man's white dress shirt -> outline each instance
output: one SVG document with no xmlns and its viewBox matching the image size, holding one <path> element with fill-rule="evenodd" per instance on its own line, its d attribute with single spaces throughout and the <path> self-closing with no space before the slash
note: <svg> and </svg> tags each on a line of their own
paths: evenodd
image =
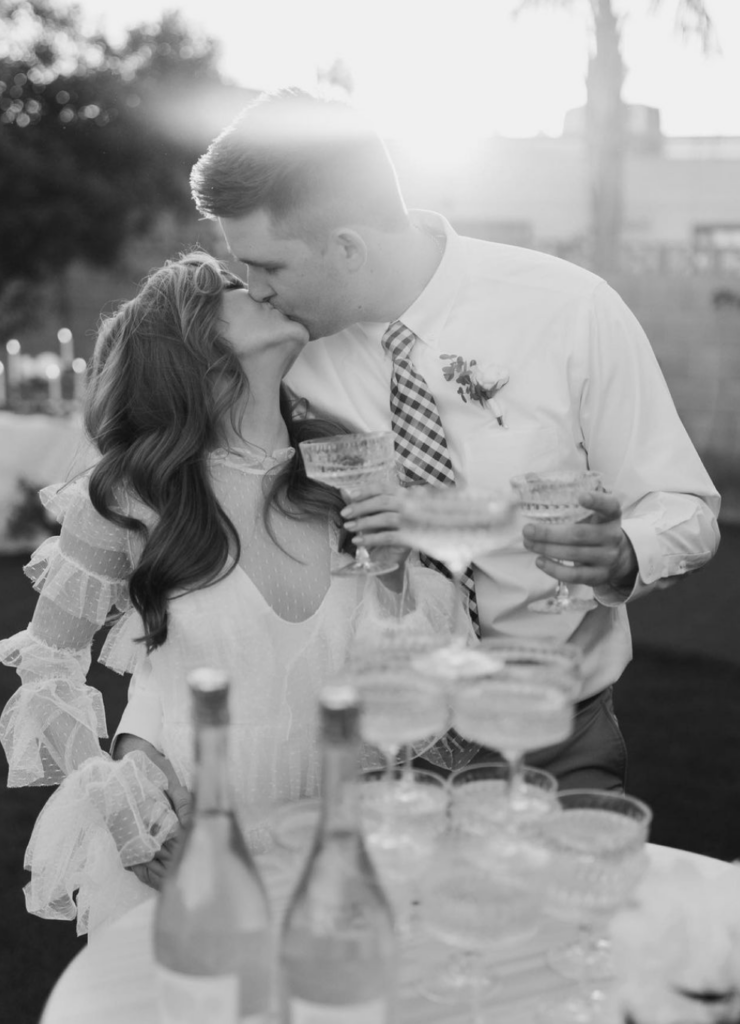
<svg viewBox="0 0 740 1024">
<path fill-rule="evenodd" d="M 482 635 L 547 638 L 577 643 L 584 651 L 585 698 L 618 679 L 632 655 L 625 601 L 667 584 L 706 563 L 717 549 L 719 497 L 678 416 L 665 381 L 642 327 L 621 299 L 602 279 L 575 265 L 535 251 L 458 236 L 443 217 L 426 211 L 413 211 L 414 222 L 447 241 L 441 263 L 421 295 L 399 319 L 419 337 L 411 358 L 434 396 L 445 431 L 457 483 L 492 489 L 506 487 L 511 476 L 532 471 L 597 469 L 623 506 L 622 525 L 635 550 L 639 575 L 631 593 L 604 587 L 594 591 L 599 607 L 588 613 L 539 614 L 526 610 L 531 600 L 552 594 L 556 581 L 536 567 L 534 554 L 522 547 L 522 520 L 501 535 L 496 551 L 476 562 L 475 571 Z M 391 430 L 389 394 L 392 363 L 380 345 L 387 323 L 361 323 L 307 345 L 285 380 L 297 394 L 308 399 L 312 413 L 333 417 L 355 431 Z M 493 410 L 459 396 L 455 380 L 446 381 L 443 369 L 454 356 L 476 362 L 484 379 L 508 374 L 509 381 L 495 396 L 505 424 L 499 425 Z"/>
</svg>

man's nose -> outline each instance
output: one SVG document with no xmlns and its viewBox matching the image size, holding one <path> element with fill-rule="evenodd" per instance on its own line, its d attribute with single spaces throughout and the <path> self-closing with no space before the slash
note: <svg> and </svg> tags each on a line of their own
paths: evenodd
<svg viewBox="0 0 740 1024">
<path fill-rule="evenodd" d="M 249 267 L 248 272 L 248 279 L 247 283 L 250 296 L 257 301 L 262 302 L 270 299 L 276 293 L 271 286 L 264 271 L 259 268 Z"/>
</svg>

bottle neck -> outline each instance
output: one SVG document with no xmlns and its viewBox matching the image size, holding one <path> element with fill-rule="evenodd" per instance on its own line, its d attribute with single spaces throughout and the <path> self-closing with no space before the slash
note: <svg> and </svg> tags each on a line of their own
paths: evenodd
<svg viewBox="0 0 740 1024">
<path fill-rule="evenodd" d="M 228 759 L 228 725 L 198 724 L 196 728 L 195 747 L 196 770 L 195 775 L 195 813 L 225 812 L 232 810 L 229 782 Z"/>
<path fill-rule="evenodd" d="M 358 757 L 358 743 L 350 740 L 340 743 L 334 742 L 325 744 L 323 754 L 322 781 L 323 796 L 320 828 L 324 834 L 339 833 L 351 833 L 360 831 L 360 814 L 359 785 L 357 777 Z"/>
</svg>

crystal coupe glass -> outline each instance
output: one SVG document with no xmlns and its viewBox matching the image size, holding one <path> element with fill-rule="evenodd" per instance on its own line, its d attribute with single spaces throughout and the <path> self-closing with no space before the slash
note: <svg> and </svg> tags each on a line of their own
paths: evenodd
<svg viewBox="0 0 740 1024">
<path fill-rule="evenodd" d="M 449 724 L 450 712 L 446 689 L 436 679 L 424 679 L 410 667 L 388 667 L 356 672 L 352 676 L 352 683 L 359 693 L 361 704 L 360 732 L 364 741 L 384 754 L 388 784 L 392 783 L 394 766 L 403 747 L 443 735 Z"/>
<path fill-rule="evenodd" d="M 353 500 L 372 490 L 382 490 L 395 475 L 395 452 L 392 432 L 346 434 L 304 441 L 299 444 L 307 476 L 312 479 L 341 490 Z M 355 561 L 349 565 L 332 571 L 334 575 L 377 575 L 394 571 L 400 563 L 389 554 L 380 552 L 371 557 L 367 547 L 357 543 Z"/>
<path fill-rule="evenodd" d="M 605 491 L 601 475 L 596 471 L 564 472 L 528 473 L 512 478 L 510 482 L 518 498 L 519 509 L 523 517 L 535 523 L 559 524 L 574 523 L 588 518 L 592 511 L 579 503 L 579 495 L 588 491 Z M 529 610 L 542 613 L 559 614 L 568 611 L 582 612 L 596 608 L 596 602 L 591 598 L 580 598 L 572 596 L 565 582 L 558 581 L 555 594 L 551 597 L 529 603 Z M 566 566 L 575 563 L 563 561 Z"/>
<path fill-rule="evenodd" d="M 605 994 L 593 983 L 612 974 L 610 941 L 604 936 L 604 927 L 611 915 L 628 900 L 647 868 L 646 842 L 653 813 L 645 803 L 633 797 L 615 792 L 591 789 L 564 790 L 558 796 L 561 812 L 542 823 L 540 835 L 551 856 L 546 889 L 545 909 L 550 915 L 578 926 L 577 940 L 551 949 L 548 956 L 551 967 L 563 976 L 580 982 L 580 990 L 556 1006 L 543 1007 L 542 1018 L 561 1024 L 600 1024 L 607 1012 Z"/>
<path fill-rule="evenodd" d="M 522 769 L 524 754 L 559 743 L 568 738 L 572 731 L 574 716 L 572 701 L 563 689 L 551 681 L 545 682 L 535 672 L 530 675 L 519 670 L 505 668 L 487 678 L 465 683 L 455 694 L 453 706 L 453 723 L 458 733 L 465 739 L 499 751 L 509 765 L 508 793 L 514 809 L 519 801 L 527 801 Z"/>
<path fill-rule="evenodd" d="M 429 666 L 431 672 L 436 664 L 438 674 L 453 678 L 464 673 L 468 664 L 477 664 L 479 670 L 481 660 L 473 650 L 466 650 L 471 625 L 463 612 L 464 606 L 462 580 L 467 567 L 475 559 L 493 551 L 498 543 L 502 528 L 513 520 L 516 506 L 505 495 L 452 486 L 446 487 L 422 486 L 407 489 L 402 497 L 400 532 L 404 542 L 443 564 L 455 583 L 457 597 L 453 618 L 456 626 L 448 646 L 435 652 Z"/>
<path fill-rule="evenodd" d="M 535 935 L 541 920 L 542 895 L 547 869 L 547 853 L 540 845 L 522 837 L 507 833 L 482 839 L 452 827 L 442 838 L 422 881 L 422 923 L 428 932 L 454 951 L 441 968 L 421 982 L 420 991 L 425 998 L 440 1003 L 468 1003 L 474 1024 L 482 1024 L 496 1018 L 482 1014 L 481 999 L 498 988 L 499 980 L 487 957 L 519 946 Z"/>
</svg>

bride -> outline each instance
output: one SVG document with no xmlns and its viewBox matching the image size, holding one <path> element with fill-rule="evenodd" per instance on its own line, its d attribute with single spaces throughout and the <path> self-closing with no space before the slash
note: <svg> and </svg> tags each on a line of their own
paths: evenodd
<svg viewBox="0 0 740 1024">
<path fill-rule="evenodd" d="M 92 362 L 85 411 L 85 427 L 99 455 L 93 468 L 70 483 L 45 489 L 41 497 L 62 522 L 61 535 L 42 543 L 26 569 L 41 594 L 29 628 L 0 644 L 0 660 L 16 667 L 23 682 L 5 707 L 0 732 L 10 765 L 9 786 L 62 784 L 39 815 L 25 858 L 33 877 L 25 890 L 28 909 L 44 917 L 76 917 L 80 934 L 144 898 L 142 880 L 156 886 L 180 827 L 173 806 L 185 817 L 192 774 L 192 736 L 186 674 L 203 665 L 225 669 L 231 681 L 232 782 L 242 810 L 315 794 L 320 780 L 314 714 L 321 683 L 342 667 L 352 641 L 374 636 L 390 620 L 404 628 L 443 632 L 449 627 L 450 583 L 409 557 L 396 572 L 380 577 L 333 576 L 330 571 L 353 558 L 343 551 L 339 493 L 306 477 L 298 446 L 305 439 L 339 433 L 342 427 L 307 417 L 281 381 L 308 338 L 304 327 L 250 296 L 243 283 L 205 253 L 190 253 L 152 273 L 137 295 L 101 324 Z M 101 750 L 99 738 L 107 735 L 101 693 L 86 684 L 93 638 L 115 610 L 116 616 L 99 660 L 120 673 L 132 673 L 128 704 L 116 736 L 115 760 Z M 364 540 L 370 545 L 392 541 L 398 504 L 389 481 L 388 494 L 371 496 L 362 504 Z"/>
</svg>

